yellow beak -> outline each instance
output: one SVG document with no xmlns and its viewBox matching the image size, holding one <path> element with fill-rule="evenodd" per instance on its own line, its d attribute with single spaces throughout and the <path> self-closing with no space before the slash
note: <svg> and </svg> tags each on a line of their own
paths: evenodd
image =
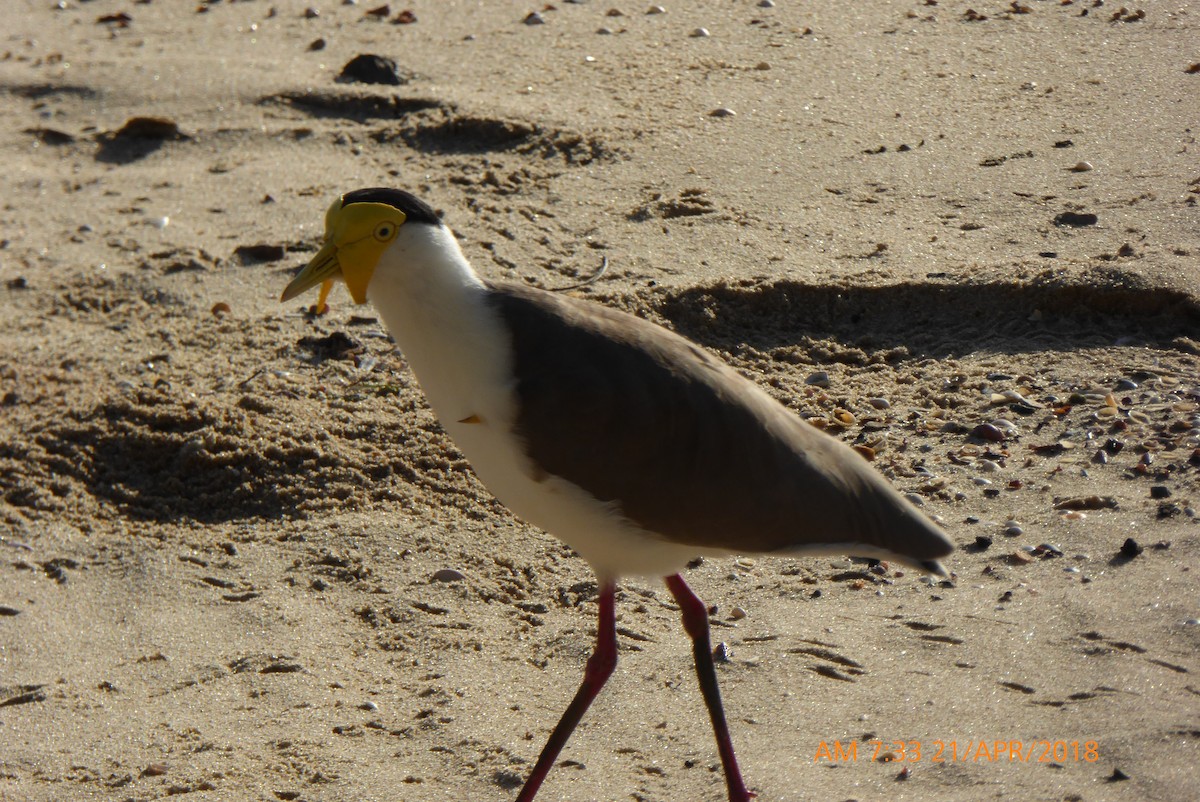
<svg viewBox="0 0 1200 802">
<path fill-rule="evenodd" d="M 285 288 L 281 296 L 281 301 L 286 302 L 300 295 L 325 281 L 341 276 L 341 266 L 338 259 L 338 249 L 336 243 L 331 239 L 326 241 L 319 251 Z"/>
</svg>

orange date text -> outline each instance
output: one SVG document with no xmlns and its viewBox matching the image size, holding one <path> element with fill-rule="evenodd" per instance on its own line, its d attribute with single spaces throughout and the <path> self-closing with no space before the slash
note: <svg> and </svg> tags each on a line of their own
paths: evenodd
<svg viewBox="0 0 1200 802">
<path fill-rule="evenodd" d="M 840 763 L 864 760 L 874 762 L 918 762 L 939 763 L 962 762 L 1054 763 L 1081 762 L 1096 763 L 1101 756 L 1098 742 L 1090 740 L 954 739 L 925 741 L 878 740 L 856 741 L 820 741 L 814 754 L 814 762 Z"/>
</svg>

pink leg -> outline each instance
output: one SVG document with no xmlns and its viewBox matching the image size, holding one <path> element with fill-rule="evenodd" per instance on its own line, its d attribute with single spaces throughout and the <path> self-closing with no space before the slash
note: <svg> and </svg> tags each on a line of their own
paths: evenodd
<svg viewBox="0 0 1200 802">
<path fill-rule="evenodd" d="M 609 580 L 602 584 L 598 600 L 599 607 L 597 641 L 595 649 L 586 666 L 583 680 L 574 698 L 555 728 L 543 749 L 536 764 L 518 797 L 516 802 L 531 802 L 545 779 L 567 741 L 613 671 L 617 662 L 617 643 L 615 629 L 615 584 Z"/>
<path fill-rule="evenodd" d="M 685 582 L 680 574 L 665 577 L 665 583 L 681 607 L 684 627 L 693 642 L 694 659 L 700 686 L 711 720 L 725 774 L 730 802 L 749 802 L 755 795 L 746 788 L 736 759 L 721 700 L 710 643 L 707 607 Z"/>
</svg>

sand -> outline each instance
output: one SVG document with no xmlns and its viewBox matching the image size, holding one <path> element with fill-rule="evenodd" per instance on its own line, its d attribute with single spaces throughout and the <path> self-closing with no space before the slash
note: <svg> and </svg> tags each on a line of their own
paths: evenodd
<svg viewBox="0 0 1200 802">
<path fill-rule="evenodd" d="M 13 0 L 0 23 L 0 321 L 0 800 L 512 800 L 578 681 L 594 638 L 596 586 L 587 565 L 556 540 L 512 517 L 475 479 L 372 312 L 338 288 L 324 317 L 276 300 L 287 279 L 318 247 L 325 208 L 339 193 L 374 184 L 408 188 L 438 208 L 483 276 L 560 288 L 609 267 L 578 295 L 653 318 L 723 356 L 804 417 L 858 446 L 959 543 L 947 583 L 852 559 L 709 558 L 685 576 L 710 605 L 727 710 L 747 781 L 763 800 L 1185 800 L 1200 783 L 1200 582 L 1197 577 L 1200 444 L 1199 7 L 1185 0 L 1134 4 L 1048 0 L 667 3 L 664 14 L 626 3 L 419 2 L 372 14 L 383 3 Z M 656 578 L 629 578 L 618 593 L 621 663 L 541 792 L 544 800 L 725 800 L 724 784 L 675 605 Z M 338 80 L 344 65 L 363 53 L 394 59 L 394 85 Z"/>
</svg>

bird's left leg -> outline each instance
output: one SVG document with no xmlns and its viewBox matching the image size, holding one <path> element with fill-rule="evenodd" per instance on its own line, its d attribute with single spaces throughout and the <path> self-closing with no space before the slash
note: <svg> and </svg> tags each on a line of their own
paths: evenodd
<svg viewBox="0 0 1200 802">
<path fill-rule="evenodd" d="M 684 627 L 692 640 L 695 665 L 700 686 L 712 723 L 726 779 L 730 802 L 749 802 L 756 794 L 747 790 L 736 759 L 721 700 L 711 649 L 707 605 L 691 590 L 680 574 L 665 577 L 665 583 L 681 608 Z"/>
<path fill-rule="evenodd" d="M 598 600 L 598 616 L 597 639 L 595 650 L 586 665 L 584 678 L 574 698 L 552 733 L 516 802 L 531 802 L 564 746 L 588 708 L 612 673 L 617 662 L 617 643 L 615 629 L 615 583 L 606 580 L 602 584 Z"/>
</svg>

